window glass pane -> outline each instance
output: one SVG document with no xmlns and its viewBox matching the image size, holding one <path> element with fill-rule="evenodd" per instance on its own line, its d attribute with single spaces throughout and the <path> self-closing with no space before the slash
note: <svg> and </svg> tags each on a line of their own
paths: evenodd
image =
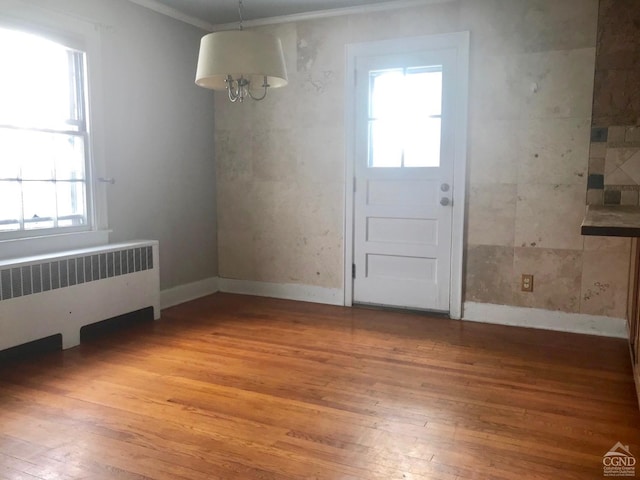
<svg viewBox="0 0 640 480">
<path fill-rule="evenodd" d="M 3 72 L 19 72 L 14 75 L 0 75 L 0 124 L 6 124 L 30 127 L 69 129 L 71 124 L 72 109 L 70 109 L 73 83 L 70 78 L 70 61 L 73 57 L 72 51 L 63 46 L 31 34 L 7 29 L 0 29 L 0 63 L 3 67 Z"/>
<path fill-rule="evenodd" d="M 54 168 L 55 168 L 52 148 L 52 144 L 54 139 L 54 134 L 26 130 L 28 131 L 15 131 L 15 135 L 19 138 L 19 151 L 14 152 L 15 156 L 20 159 L 21 167 L 21 178 L 25 180 L 50 180 L 54 178 Z"/>
<path fill-rule="evenodd" d="M 441 118 L 427 118 L 419 122 L 415 122 L 408 127 L 407 138 L 405 145 L 404 158 L 404 166 L 409 167 L 437 167 L 440 163 L 440 152 L 441 122 Z"/>
<path fill-rule="evenodd" d="M 369 164 L 372 167 L 401 167 L 403 150 L 402 140 L 400 126 L 393 122 L 381 120 L 374 120 L 370 122 L 370 132 L 369 137 L 370 141 L 369 152 L 370 157 Z"/>
<path fill-rule="evenodd" d="M 369 121 L 369 167 L 436 167 L 440 166 L 442 93 L 442 66 L 425 66 L 406 69 L 394 69 L 370 72 Z"/>
<path fill-rule="evenodd" d="M 83 182 L 66 182 L 62 181 L 57 183 L 57 198 L 59 226 L 81 226 L 86 224 L 85 186 Z"/>
<path fill-rule="evenodd" d="M 409 113 L 416 115 L 426 116 L 441 115 L 442 101 L 442 71 L 431 68 L 419 68 L 409 69 L 406 78 L 406 88 L 411 94 L 411 100 L 413 107 Z"/>
<path fill-rule="evenodd" d="M 21 192 L 20 185 L 16 182 L 12 182 L 0 181 L 0 231 L 11 231 L 20 229 L 21 205 Z"/>
<path fill-rule="evenodd" d="M 54 228 L 54 223 L 53 219 L 56 213 L 56 197 L 55 186 L 53 182 L 28 181 L 23 183 L 22 187 L 23 193 L 23 208 L 25 224 L 25 229 Z"/>
<path fill-rule="evenodd" d="M 20 154 L 22 151 L 23 142 L 21 140 L 22 136 L 16 135 L 16 130 L 0 128 L 0 179 L 16 179 L 20 177 L 20 173 L 21 161 Z"/>
<path fill-rule="evenodd" d="M 371 72 L 370 117 L 372 118 L 383 119 L 396 118 L 402 115 L 402 102 L 398 102 L 398 97 L 402 95 L 402 91 L 397 88 L 402 86 L 404 78 L 404 72 L 400 69 L 394 69 L 381 72 Z"/>
<path fill-rule="evenodd" d="M 85 179 L 85 164 L 84 160 L 85 156 L 84 138 L 76 135 L 66 135 L 58 134 L 52 140 L 52 151 L 55 163 L 56 180 L 76 180 Z"/>
</svg>

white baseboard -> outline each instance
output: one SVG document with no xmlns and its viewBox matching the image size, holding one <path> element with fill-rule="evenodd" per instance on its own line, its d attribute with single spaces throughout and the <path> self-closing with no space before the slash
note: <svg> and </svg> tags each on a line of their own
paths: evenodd
<svg viewBox="0 0 640 480">
<path fill-rule="evenodd" d="M 464 302 L 463 320 L 479 322 L 542 329 L 620 338 L 627 338 L 626 320 L 618 318 L 554 311 L 532 308 L 519 307 L 471 302 Z"/>
<path fill-rule="evenodd" d="M 296 284 L 283 284 L 264 282 L 219 278 L 218 281 L 218 287 L 220 292 L 251 295 L 316 303 L 344 306 L 344 293 L 342 289 L 334 289 L 315 286 Z"/>
<path fill-rule="evenodd" d="M 160 291 L 160 308 L 163 309 L 167 308 L 215 293 L 218 291 L 218 283 L 219 279 L 216 277 L 210 277 L 210 278 L 164 290 Z"/>
</svg>

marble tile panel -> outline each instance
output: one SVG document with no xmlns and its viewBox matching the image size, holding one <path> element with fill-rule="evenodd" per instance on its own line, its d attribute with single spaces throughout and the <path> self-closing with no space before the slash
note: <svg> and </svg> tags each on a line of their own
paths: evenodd
<svg viewBox="0 0 640 480">
<path fill-rule="evenodd" d="M 467 240 L 469 244 L 478 245 L 495 245 L 512 247 L 514 243 L 517 188 L 516 184 L 477 184 L 471 186 L 469 192 L 468 224 Z"/>
<path fill-rule="evenodd" d="M 252 137 L 249 130 L 240 128 L 234 130 L 226 129 L 220 130 L 216 130 L 214 134 L 215 144 L 216 176 L 222 181 L 249 180 L 253 174 L 251 157 L 252 153 Z"/>
<path fill-rule="evenodd" d="M 622 126 L 610 126 L 608 130 L 608 136 L 607 143 L 617 143 L 624 142 L 626 133 L 626 127 Z"/>
<path fill-rule="evenodd" d="M 593 315 L 600 315 L 618 318 L 625 318 L 626 314 L 627 289 L 629 262 L 629 252 L 606 251 L 598 250 L 596 251 L 585 251 L 583 255 L 583 262 L 581 284 L 581 299 L 580 312 Z"/>
<path fill-rule="evenodd" d="M 324 71 L 319 73 L 311 73 L 300 74 L 296 80 L 287 87 L 295 94 L 297 105 L 296 128 L 334 127 L 344 129 L 344 118 L 345 98 L 343 72 Z"/>
<path fill-rule="evenodd" d="M 587 188 L 590 189 L 600 189 L 604 188 L 604 175 L 590 173 L 587 180 Z"/>
<path fill-rule="evenodd" d="M 591 142 L 594 143 L 600 143 L 598 142 L 606 143 L 608 138 L 608 127 L 594 126 L 591 131 Z M 600 124 L 595 124 L 598 125 Z"/>
<path fill-rule="evenodd" d="M 268 92 L 266 98 L 260 101 L 248 101 L 244 103 L 249 105 L 249 113 L 245 114 L 239 124 L 247 125 L 253 130 L 266 130 L 275 126 L 274 128 L 295 130 L 299 125 L 301 116 L 306 115 L 305 108 L 307 99 L 302 100 L 295 87 L 300 75 L 294 72 L 288 73 L 289 81 L 288 85 L 282 88 L 272 89 Z M 218 120 L 218 124 L 226 124 L 227 120 L 221 115 Z"/>
<path fill-rule="evenodd" d="M 630 238 L 624 237 L 587 236 L 584 237 L 584 251 L 610 251 L 628 254 L 630 254 L 630 247 L 631 243 Z"/>
<path fill-rule="evenodd" d="M 605 175 L 604 181 L 605 185 L 636 185 L 636 182 L 626 173 L 619 168 L 617 168 L 610 173 Z"/>
<path fill-rule="evenodd" d="M 607 143 L 595 142 L 590 144 L 590 149 L 589 154 L 590 158 L 605 158 L 607 150 Z"/>
<path fill-rule="evenodd" d="M 604 189 L 587 189 L 587 205 L 603 205 L 604 201 Z"/>
<path fill-rule="evenodd" d="M 342 239 L 326 235 L 304 235 L 301 239 L 299 246 L 299 262 L 296 268 L 299 276 L 304 284 L 313 285 L 328 288 L 343 288 L 344 266 L 344 252 Z"/>
<path fill-rule="evenodd" d="M 298 205 L 303 201 L 299 196 L 299 190 L 295 182 L 267 181 L 255 181 L 248 193 L 246 203 L 253 207 L 253 220 L 252 231 L 258 236 L 268 235 L 285 240 L 290 236 L 299 234 L 299 218 L 297 210 Z"/>
<path fill-rule="evenodd" d="M 627 160 L 620 166 L 620 170 L 626 173 L 636 184 L 640 184 L 640 150 L 635 153 Z"/>
<path fill-rule="evenodd" d="M 294 181 L 297 175 L 297 164 L 300 145 L 297 141 L 295 129 L 286 128 L 273 128 L 265 127 L 254 130 L 251 137 L 252 147 L 252 168 L 255 180 Z"/>
<path fill-rule="evenodd" d="M 606 151 L 605 158 L 605 174 L 611 173 L 621 166 L 637 153 L 640 152 L 640 148 L 628 148 L 624 147 L 620 148 L 608 147 Z"/>
<path fill-rule="evenodd" d="M 639 115 L 640 105 L 634 106 L 634 102 L 640 94 L 637 88 L 638 80 L 629 70 L 596 70 L 594 80 L 593 111 L 593 123 L 600 125 L 636 125 Z"/>
<path fill-rule="evenodd" d="M 509 305 L 513 305 L 513 294 L 511 280 L 513 273 L 513 255 L 514 249 L 510 247 L 477 245 L 468 245 L 466 252 L 465 285 L 464 291 L 465 301 Z"/>
<path fill-rule="evenodd" d="M 595 48 L 584 48 L 582 49 L 525 54 L 518 56 L 518 63 L 519 83 L 523 101 L 522 111 L 524 116 L 538 118 L 585 118 L 591 116 L 593 89 L 593 74 L 595 63 Z"/>
<path fill-rule="evenodd" d="M 474 32 L 473 39 L 475 46 L 482 51 L 492 51 L 498 53 L 531 52 L 574 49 L 595 46 L 598 5 L 597 0 L 563 0 L 562 2 L 546 0 L 536 0 L 527 2 L 496 0 L 466 0 L 461 3 L 461 30 L 469 30 Z"/>
<path fill-rule="evenodd" d="M 599 68 L 624 69 L 631 65 L 637 65 L 639 60 L 640 48 L 637 40 L 638 24 L 640 24 L 640 11 L 633 0 L 602 0 L 600 9 L 598 45 L 599 51 Z"/>
<path fill-rule="evenodd" d="M 621 201 L 621 191 L 619 190 L 615 190 L 605 189 L 604 194 L 604 204 L 607 205 L 620 205 Z"/>
<path fill-rule="evenodd" d="M 518 195 L 516 217 L 515 246 L 560 249 L 582 250 L 583 245 L 583 238 L 580 231 L 585 209 L 585 193 L 584 186 L 578 185 L 529 185 L 518 185 Z"/>
<path fill-rule="evenodd" d="M 218 232 L 219 264 L 219 276 L 223 278 L 251 280 L 257 280 L 256 269 L 259 266 L 253 254 L 253 238 L 250 230 L 241 229 L 239 230 L 222 230 Z"/>
<path fill-rule="evenodd" d="M 518 131 L 519 121 L 497 120 L 482 120 L 478 118 L 471 121 L 469 132 L 468 148 L 469 166 L 468 174 L 471 184 L 494 184 L 498 183 L 513 184 L 517 182 L 518 159 L 521 154 Z M 494 132 L 502 132 L 499 140 L 495 137 Z"/>
<path fill-rule="evenodd" d="M 296 190 L 294 207 L 297 219 L 298 229 L 306 235 L 324 237 L 337 241 L 342 238 L 344 225 L 344 184 L 340 183 L 307 182 L 296 185 Z"/>
<path fill-rule="evenodd" d="M 520 157 L 518 177 L 518 184 L 535 183 L 549 184 L 549 183 L 586 185 L 589 153 L 590 123 L 590 117 L 583 118 L 559 118 L 543 119 L 533 118 L 526 121 L 519 133 L 522 153 Z"/>
<path fill-rule="evenodd" d="M 589 158 L 589 164 L 588 173 L 590 174 L 605 175 L 605 158 Z"/>
<path fill-rule="evenodd" d="M 257 209 L 254 203 L 253 194 L 254 186 L 251 181 L 245 181 L 235 180 L 231 181 L 224 178 L 218 178 L 217 185 L 217 227 L 219 232 L 229 230 L 251 230 L 256 220 Z"/>
<path fill-rule="evenodd" d="M 626 128 L 626 133 L 624 141 L 626 142 L 633 143 L 640 142 L 640 126 L 632 126 Z M 636 111 L 638 111 L 638 117 L 640 120 L 640 109 Z"/>
<path fill-rule="evenodd" d="M 354 15 L 348 16 L 349 43 L 434 34 L 458 31 L 459 19 L 459 7 L 457 2 L 445 2 L 421 6 Z"/>
<path fill-rule="evenodd" d="M 460 29 L 474 32 L 472 39 L 474 49 L 484 54 L 490 52 L 501 55 L 524 52 L 526 40 L 521 32 L 525 21 L 526 5 L 522 2 L 518 2 L 495 0 L 462 0 L 460 10 Z"/>
<path fill-rule="evenodd" d="M 639 204 L 639 192 L 631 190 L 623 190 L 621 193 L 621 205 L 625 205 L 636 206 Z"/>
<path fill-rule="evenodd" d="M 565 0 L 561 1 L 545 0 L 535 0 L 530 2 L 524 2 L 527 9 L 525 14 L 523 27 L 519 33 L 525 40 L 525 51 L 532 52 L 565 50 L 576 49 L 595 46 L 597 32 L 598 0 Z"/>
<path fill-rule="evenodd" d="M 560 249 L 522 248 L 515 247 L 513 277 L 512 285 L 514 292 L 514 303 L 519 306 L 563 311 L 576 314 L 580 308 L 580 292 L 582 265 L 582 252 Z M 534 274 L 534 287 L 533 292 L 521 292 L 521 274 Z"/>
<path fill-rule="evenodd" d="M 342 288 L 343 267 L 342 258 L 342 241 L 331 242 L 324 238 L 311 236 L 304 234 L 291 234 L 284 237 L 267 233 L 256 236 L 254 244 L 254 256 L 256 261 L 255 274 L 256 280 L 265 282 L 302 284 L 320 286 L 330 288 Z"/>
<path fill-rule="evenodd" d="M 297 142 L 302 146 L 297 157 L 297 180 L 301 182 L 335 182 L 344 183 L 345 163 L 344 128 L 340 125 L 337 126 L 320 126 L 296 129 Z"/>
<path fill-rule="evenodd" d="M 328 71 L 338 72 L 344 69 L 344 50 L 350 34 L 348 29 L 349 17 L 343 16 L 299 22 L 297 26 L 297 72 L 302 73 L 316 73 Z"/>
<path fill-rule="evenodd" d="M 526 88 L 520 66 L 519 55 L 505 55 L 481 54 L 471 58 L 469 89 L 469 116 L 472 122 L 484 122 L 494 120 L 515 120 L 521 117 Z M 508 137 L 504 134 L 503 139 Z"/>
</svg>

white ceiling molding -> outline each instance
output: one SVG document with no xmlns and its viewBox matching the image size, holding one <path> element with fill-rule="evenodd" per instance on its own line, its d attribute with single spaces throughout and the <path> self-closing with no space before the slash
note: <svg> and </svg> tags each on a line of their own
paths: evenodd
<svg viewBox="0 0 640 480">
<path fill-rule="evenodd" d="M 200 19 L 183 13 L 178 10 L 165 5 L 155 0 L 129 0 L 130 2 L 164 15 L 191 25 L 206 31 L 214 31 L 214 25 L 210 23 Z"/>
<path fill-rule="evenodd" d="M 393 10 L 433 4 L 447 3 L 454 0 L 397 0 L 383 3 L 331 9 L 288 15 L 249 20 L 243 22 L 244 27 L 253 27 L 310 20 L 340 16 L 350 15 Z M 167 6 L 155 0 L 128 0 L 131 2 L 207 31 L 218 31 L 238 29 L 238 22 L 216 25 L 183 13 L 173 8 Z"/>
<path fill-rule="evenodd" d="M 432 4 L 447 3 L 454 0 L 399 0 L 395 1 L 350 7 L 330 9 L 303 13 L 243 21 L 244 27 L 254 27 L 318 19 L 349 15 L 368 13 L 400 9 Z M 213 25 L 214 31 L 228 30 L 238 28 L 238 21 L 233 23 Z"/>
</svg>

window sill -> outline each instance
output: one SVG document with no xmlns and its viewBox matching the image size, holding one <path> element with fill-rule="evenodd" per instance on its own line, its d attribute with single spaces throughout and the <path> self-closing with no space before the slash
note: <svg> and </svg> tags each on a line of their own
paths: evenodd
<svg viewBox="0 0 640 480">
<path fill-rule="evenodd" d="M 108 244 L 110 230 L 98 230 L 96 231 L 78 232 L 72 233 L 52 235 L 0 241 L 0 260 L 4 260 L 16 258 L 25 257 L 69 250 L 79 249 Z"/>
</svg>

